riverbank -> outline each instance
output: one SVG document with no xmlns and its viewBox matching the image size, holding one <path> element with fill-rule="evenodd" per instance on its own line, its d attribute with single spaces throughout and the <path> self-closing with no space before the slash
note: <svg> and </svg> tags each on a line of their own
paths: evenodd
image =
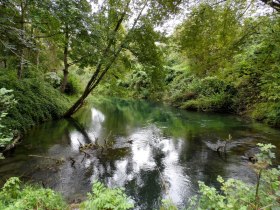
<svg viewBox="0 0 280 210">
<path fill-rule="evenodd" d="M 26 78 L 19 80 L 12 74 L 8 75 L 1 72 L 0 79 L 0 86 L 3 91 L 1 98 L 0 108 L 3 113 L 1 117 L 0 124 L 2 126 L 0 131 L 1 137 L 1 145 L 2 151 L 7 149 L 7 144 L 9 148 L 11 148 L 18 143 L 22 135 L 32 127 L 47 121 L 59 119 L 71 104 L 75 96 L 68 96 L 62 93 L 42 78 L 39 81 L 38 77 Z"/>
<path fill-rule="evenodd" d="M 195 75 L 185 73 L 181 71 L 174 76 L 169 82 L 163 96 L 164 101 L 170 105 L 182 109 L 203 112 L 225 113 L 234 114 L 241 117 L 264 123 L 272 127 L 280 128 L 280 103 L 276 100 L 267 100 L 258 90 L 254 89 L 252 82 L 247 82 L 247 84 L 235 84 L 232 79 L 226 80 L 228 79 L 222 77 L 210 76 L 203 78 L 196 77 Z"/>
</svg>

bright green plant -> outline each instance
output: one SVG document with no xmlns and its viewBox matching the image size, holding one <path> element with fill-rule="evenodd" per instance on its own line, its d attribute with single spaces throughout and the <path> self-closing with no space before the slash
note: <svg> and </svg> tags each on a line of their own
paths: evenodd
<svg viewBox="0 0 280 210">
<path fill-rule="evenodd" d="M 233 87 L 229 84 L 227 84 L 221 79 L 215 76 L 209 76 L 202 79 L 195 78 L 191 76 L 187 77 L 187 74 L 177 76 L 183 81 L 178 81 L 176 77 L 172 83 L 171 82 L 170 95 L 174 95 L 169 99 L 173 104 L 177 105 L 182 108 L 187 109 L 209 111 L 229 111 L 232 102 L 231 98 L 235 91 Z"/>
<path fill-rule="evenodd" d="M 1 88 L 0 91 L 0 132 L 0 147 L 4 147 L 9 143 L 10 143 L 13 137 L 12 131 L 8 129 L 4 124 L 3 126 L 3 120 L 7 115 L 9 110 L 13 105 L 17 103 L 15 99 L 14 100 L 14 95 L 12 94 L 13 90 L 8 90 L 4 88 Z M 2 158 L 2 153 L 0 153 L 0 158 Z"/>
<path fill-rule="evenodd" d="M 59 76 L 56 72 L 49 72 L 45 74 L 45 80 L 49 83 L 54 87 L 56 88 L 60 86 L 61 82 L 61 78 Z"/>
<path fill-rule="evenodd" d="M 5 210 L 16 210 L 37 209 L 60 210 L 66 209 L 67 205 L 63 200 L 61 196 L 50 189 L 46 189 L 32 186 L 25 185 L 21 185 L 19 178 L 15 177 L 11 177 L 5 184 L 0 192 L 0 209 Z"/>
<path fill-rule="evenodd" d="M 38 78 L 29 78 L 23 79 L 19 81 L 12 75 L 5 77 L 0 71 L 0 86 L 4 86 L 9 89 L 15 90 L 12 92 L 18 103 L 14 104 L 9 111 L 9 113 L 2 121 L 4 125 L 10 129 L 22 131 L 27 129 L 35 125 L 47 120 L 54 119 L 60 117 L 65 110 L 70 101 L 63 95 L 59 91 L 55 89 L 49 84 L 47 82 L 38 80 Z"/>
<path fill-rule="evenodd" d="M 80 205 L 81 209 L 90 210 L 108 210 L 112 209 L 117 210 L 124 210 L 131 209 L 135 206 L 133 204 L 124 193 L 122 189 L 118 188 L 115 188 L 111 189 L 104 186 L 105 185 L 99 182 L 95 182 L 93 185 L 92 191 L 93 192 L 88 194 L 88 199 Z"/>
<path fill-rule="evenodd" d="M 160 210 L 178 210 L 177 206 L 175 205 L 171 199 L 163 199 L 162 202 L 162 206 L 161 204 Z"/>
<path fill-rule="evenodd" d="M 232 209 L 278 209 L 280 206 L 279 197 L 280 199 L 280 183 L 279 179 L 280 173 L 280 168 L 267 168 L 272 164 L 271 160 L 276 157 L 275 156 L 271 149 L 275 148 L 275 146 L 268 144 L 258 144 L 260 149 L 260 153 L 256 155 L 257 161 L 255 164 L 251 164 L 256 173 L 257 177 L 257 181 L 256 186 L 245 183 L 242 181 L 234 179 L 228 179 L 226 182 L 222 177 L 218 176 L 217 181 L 221 184 L 220 193 L 216 188 L 207 186 L 203 182 L 199 182 L 199 190 L 200 194 L 199 198 L 194 196 L 190 201 L 190 205 L 189 209 L 215 209 L 219 210 Z"/>
</svg>

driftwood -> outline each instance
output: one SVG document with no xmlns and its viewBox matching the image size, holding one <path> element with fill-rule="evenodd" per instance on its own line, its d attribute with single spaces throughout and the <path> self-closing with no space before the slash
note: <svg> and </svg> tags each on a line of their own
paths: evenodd
<svg viewBox="0 0 280 210">
<path fill-rule="evenodd" d="M 5 153 L 16 147 L 16 145 L 17 145 L 21 142 L 22 138 L 22 135 L 18 134 L 20 135 L 18 135 L 15 137 L 14 138 L 12 142 L 13 143 L 8 144 L 5 149 L 4 149 L 2 153 L 4 154 Z"/>
<path fill-rule="evenodd" d="M 65 160 L 61 158 L 61 159 L 54 158 L 46 156 L 36 155 L 29 155 L 27 156 L 33 157 L 42 158 L 52 160 L 58 162 L 56 163 L 61 163 L 65 161 Z"/>
</svg>

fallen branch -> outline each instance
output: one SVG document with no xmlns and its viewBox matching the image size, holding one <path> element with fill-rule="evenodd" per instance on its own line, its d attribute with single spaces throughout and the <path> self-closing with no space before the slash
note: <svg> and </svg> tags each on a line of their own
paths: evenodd
<svg viewBox="0 0 280 210">
<path fill-rule="evenodd" d="M 52 160 L 58 162 L 64 162 L 65 160 L 63 158 L 59 159 L 46 156 L 36 155 L 29 155 L 27 156 L 33 157 L 42 158 Z"/>
<path fill-rule="evenodd" d="M 12 142 L 13 143 L 8 144 L 2 153 L 6 153 L 7 152 L 15 147 L 19 144 L 22 138 L 22 137 L 20 134 L 14 138 Z"/>
</svg>

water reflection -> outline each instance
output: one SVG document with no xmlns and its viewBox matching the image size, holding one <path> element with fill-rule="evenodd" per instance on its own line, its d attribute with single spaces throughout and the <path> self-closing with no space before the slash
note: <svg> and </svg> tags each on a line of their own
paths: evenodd
<svg viewBox="0 0 280 210">
<path fill-rule="evenodd" d="M 70 201 L 84 199 L 87 192 L 91 190 L 92 183 L 96 180 L 100 180 L 113 187 L 118 186 L 124 187 L 127 193 L 135 201 L 136 209 L 157 209 L 163 198 L 170 198 L 180 207 L 185 205 L 189 197 L 196 193 L 198 179 L 215 186 L 217 174 L 226 177 L 234 177 L 250 182 L 255 182 L 255 175 L 246 162 L 241 156 L 255 148 L 255 142 L 271 142 L 279 145 L 278 141 L 279 131 L 267 128 L 263 132 L 258 125 L 242 121 L 231 116 L 193 113 L 176 110 L 167 107 L 141 102 L 132 102 L 120 100 L 106 100 L 95 104 L 94 108 L 84 109 L 73 119 L 47 123 L 32 130 L 25 137 L 24 143 L 15 150 L 11 157 L 0 162 L 0 175 L 5 178 L 16 175 L 29 180 L 34 180 L 61 192 Z M 219 156 L 215 149 L 218 142 L 226 138 L 229 133 L 234 137 L 226 158 Z M 29 154 L 36 154 L 66 160 L 63 164 L 57 165 L 52 161 L 41 158 L 28 157 Z M 79 146 L 95 142 L 100 147 L 93 149 L 88 149 L 84 152 L 80 152 Z"/>
</svg>

